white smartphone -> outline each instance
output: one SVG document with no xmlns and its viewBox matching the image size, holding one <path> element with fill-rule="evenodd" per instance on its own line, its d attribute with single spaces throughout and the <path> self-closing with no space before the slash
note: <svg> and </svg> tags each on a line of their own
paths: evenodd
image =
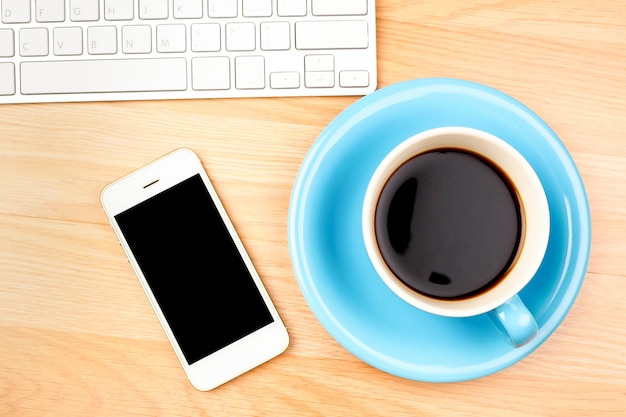
<svg viewBox="0 0 626 417">
<path fill-rule="evenodd" d="M 202 391 L 210 390 L 280 354 L 287 348 L 289 341 L 288 333 L 222 205 L 197 155 L 189 149 L 179 149 L 105 187 L 101 195 L 101 203 L 124 251 L 192 385 Z"/>
</svg>

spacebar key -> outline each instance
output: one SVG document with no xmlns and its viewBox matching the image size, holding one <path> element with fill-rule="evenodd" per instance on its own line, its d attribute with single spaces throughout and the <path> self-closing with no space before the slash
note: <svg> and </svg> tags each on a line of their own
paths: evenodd
<svg viewBox="0 0 626 417">
<path fill-rule="evenodd" d="M 85 93 L 122 92 L 175 91 L 185 90 L 187 86 L 186 58 L 157 58 L 153 59 L 86 60 L 82 61 L 62 61 L 22 62 L 21 67 L 21 90 L 23 94 Z"/>
</svg>

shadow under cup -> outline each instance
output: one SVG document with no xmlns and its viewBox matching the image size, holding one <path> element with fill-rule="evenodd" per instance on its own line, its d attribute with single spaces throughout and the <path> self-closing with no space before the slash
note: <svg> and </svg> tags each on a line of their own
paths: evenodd
<svg viewBox="0 0 626 417">
<path fill-rule="evenodd" d="M 533 169 L 515 149 L 495 136 L 473 129 L 452 127 L 436 129 L 419 134 L 396 147 L 381 163 L 370 182 L 366 195 L 363 213 L 363 232 L 368 254 L 380 277 L 399 296 L 416 307 L 435 314 L 454 317 L 465 317 L 489 312 L 516 346 L 524 344 L 534 336 L 536 323 L 517 295 L 534 275 L 543 258 L 549 236 L 549 212 L 544 191 Z M 530 329 L 513 328 L 512 320 L 529 322 Z M 500 317 L 506 307 L 508 319 Z"/>
</svg>

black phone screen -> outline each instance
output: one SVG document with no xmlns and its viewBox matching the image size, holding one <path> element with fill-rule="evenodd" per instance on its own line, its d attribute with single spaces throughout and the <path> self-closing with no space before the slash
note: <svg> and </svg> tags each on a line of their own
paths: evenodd
<svg viewBox="0 0 626 417">
<path fill-rule="evenodd" d="M 117 222 L 188 363 L 191 364 L 273 322 L 273 318 L 199 174 L 197 174 L 115 216 Z"/>
</svg>

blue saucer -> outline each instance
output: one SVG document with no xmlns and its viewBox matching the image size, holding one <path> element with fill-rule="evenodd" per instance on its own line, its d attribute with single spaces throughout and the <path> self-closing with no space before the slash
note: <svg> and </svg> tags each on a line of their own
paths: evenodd
<svg viewBox="0 0 626 417">
<path fill-rule="evenodd" d="M 507 95 L 485 86 L 465 81 L 448 79 L 421 79 L 396 84 L 379 90 L 359 100 L 345 110 L 323 131 L 306 156 L 294 185 L 289 212 L 289 246 L 296 277 L 306 300 L 319 321 L 338 342 L 360 359 L 388 373 L 420 381 L 447 382 L 473 379 L 496 372 L 521 360 L 544 342 L 562 322 L 575 300 L 583 281 L 589 256 L 591 235 L 590 215 L 584 187 L 576 167 L 565 147 L 551 129 L 527 107 Z M 551 217 L 551 234 L 545 258 L 537 274 L 519 295 L 537 319 L 539 334 L 527 345 L 517 349 L 508 343 L 486 315 L 467 318 L 445 318 L 420 311 L 401 300 L 384 285 L 369 262 L 361 235 L 361 206 L 369 179 L 386 154 L 404 139 L 427 129 L 454 125 L 482 129 L 502 138 L 517 148 L 535 168 L 547 194 Z"/>
</svg>

